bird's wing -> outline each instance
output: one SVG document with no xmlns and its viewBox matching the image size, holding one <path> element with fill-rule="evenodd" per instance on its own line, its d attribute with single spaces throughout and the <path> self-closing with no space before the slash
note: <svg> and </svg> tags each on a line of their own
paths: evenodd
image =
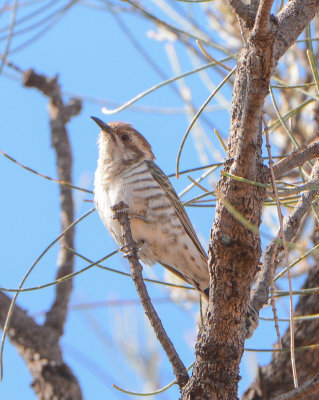
<svg viewBox="0 0 319 400">
<path fill-rule="evenodd" d="M 192 287 L 200 291 L 200 292 L 204 297 L 208 302 L 209 296 L 209 287 L 204 290 L 201 290 L 199 287 L 198 283 L 196 283 L 196 281 L 186 278 L 181 272 L 170 266 L 166 264 L 159 262 L 159 264 L 160 264 L 174 274 L 184 281 L 191 285 L 192 285 Z"/>
<path fill-rule="evenodd" d="M 159 184 L 162 187 L 170 201 L 173 205 L 180 220 L 186 232 L 191 239 L 195 246 L 198 250 L 205 261 L 207 262 L 207 255 L 200 242 L 197 236 L 190 220 L 177 194 L 166 175 L 164 173 L 154 162 L 146 160 L 146 162 L 153 177 Z"/>
<path fill-rule="evenodd" d="M 172 267 L 167 264 L 159 262 L 159 264 L 166 268 L 167 269 L 172 273 L 176 275 L 178 277 L 185 282 L 186 282 L 192 285 L 193 286 L 191 282 L 179 271 L 176 269 Z"/>
</svg>

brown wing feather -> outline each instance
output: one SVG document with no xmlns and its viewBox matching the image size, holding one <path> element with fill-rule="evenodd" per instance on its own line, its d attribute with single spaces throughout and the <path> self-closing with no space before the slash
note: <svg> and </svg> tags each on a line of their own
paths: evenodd
<svg viewBox="0 0 319 400">
<path fill-rule="evenodd" d="M 198 238 L 190 220 L 177 194 L 166 175 L 164 173 L 156 164 L 150 161 L 146 161 L 149 167 L 150 172 L 156 181 L 158 182 L 165 192 L 173 205 L 182 224 L 187 233 L 205 261 L 207 261 L 207 255 L 200 242 Z"/>
</svg>

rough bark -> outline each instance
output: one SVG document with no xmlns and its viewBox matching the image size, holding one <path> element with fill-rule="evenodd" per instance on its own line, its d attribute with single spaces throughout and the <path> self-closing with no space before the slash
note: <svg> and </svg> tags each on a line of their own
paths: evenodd
<svg viewBox="0 0 319 400">
<path fill-rule="evenodd" d="M 259 369 L 258 377 L 244 395 L 241 400 L 265 400 L 272 399 L 293 389 L 293 382 L 291 369 L 290 352 L 275 352 L 270 364 Z M 319 370 L 319 354 L 318 349 L 311 349 L 303 351 L 296 352 L 296 367 L 298 375 L 298 381 L 302 384 L 317 374 Z M 319 343 L 319 319 L 297 321 L 295 323 L 295 346 L 298 347 Z M 301 297 L 295 311 L 295 316 L 302 315 L 309 315 L 318 313 L 319 294 L 306 295 Z M 310 272 L 303 288 L 311 288 L 319 286 L 319 263 Z M 282 344 L 284 349 L 289 349 L 290 345 L 290 334 L 288 329 L 282 339 Z M 318 394 L 302 397 L 308 400 L 313 400 L 318 399 Z"/>
<path fill-rule="evenodd" d="M 223 177 L 218 184 L 218 201 L 209 250 L 210 257 L 209 264 L 211 276 L 211 295 L 206 322 L 200 333 L 196 347 L 196 359 L 193 374 L 183 393 L 183 399 L 236 399 L 239 379 L 239 364 L 242 357 L 245 331 L 244 326 L 251 285 L 258 267 L 261 252 L 259 235 L 244 225 L 230 213 L 230 205 L 250 223 L 257 227 L 260 225 L 262 204 L 265 194 L 264 189 L 253 185 L 245 184 Z M 267 172 L 261 159 L 261 119 L 263 102 L 267 94 L 272 67 L 272 49 L 274 41 L 274 32 L 260 33 L 256 27 L 239 57 L 237 71 L 233 93 L 232 115 L 229 143 L 225 171 L 255 181 L 262 182 L 266 180 Z"/>
<path fill-rule="evenodd" d="M 16 306 L 13 313 L 8 334 L 10 340 L 17 349 L 24 360 L 33 378 L 32 387 L 36 394 L 39 400 L 51 400 L 55 398 L 61 400 L 81 400 L 82 396 L 79 384 L 76 378 L 68 366 L 63 360 L 61 349 L 56 335 L 54 331 L 43 326 L 38 325 L 21 307 Z M 0 291 L 0 323 L 2 327 L 8 311 L 11 299 Z"/>
<path fill-rule="evenodd" d="M 183 391 L 182 400 L 217 399 L 237 399 L 239 375 L 239 364 L 243 353 L 245 320 L 251 284 L 258 269 L 259 259 L 261 255 L 260 239 L 257 231 L 249 228 L 248 224 L 252 224 L 258 228 L 261 220 L 261 209 L 265 194 L 264 190 L 256 186 L 234 181 L 224 175 L 218 185 L 218 200 L 213 228 L 211 234 L 209 253 L 209 267 L 211 276 L 210 299 L 206 321 L 199 334 L 196 349 L 196 360 L 192 376 Z M 292 44 L 313 17 L 319 6 L 319 2 L 297 1 L 290 1 L 276 18 L 270 15 L 272 1 L 260 1 L 254 24 L 246 43 L 239 55 L 233 95 L 228 151 L 224 166 L 226 172 L 254 181 L 265 182 L 267 178 L 267 171 L 263 164 L 261 157 L 262 133 L 261 128 L 262 124 L 261 120 L 264 101 L 268 91 L 271 74 L 279 59 Z M 243 224 L 235 215 L 234 210 L 249 223 Z M 302 21 L 295 22 L 300 16 Z"/>
<path fill-rule="evenodd" d="M 244 394 L 242 400 L 272 399 L 276 400 L 301 399 L 314 400 L 319 398 L 318 392 L 319 388 L 318 382 L 319 358 L 318 348 L 295 352 L 298 380 L 300 385 L 299 389 L 294 389 L 291 368 L 291 357 L 290 352 L 274 353 L 271 363 L 259 369 L 257 377 Z M 313 190 L 303 193 L 298 203 L 291 214 L 286 218 L 284 229 L 288 241 L 292 241 L 297 235 L 305 216 L 309 211 L 318 192 Z M 295 346 L 299 347 L 319 343 L 319 320 L 317 318 L 295 322 Z M 271 242 L 265 252 L 263 268 L 256 285 L 256 289 L 252 295 L 253 306 L 258 309 L 265 303 L 265 297 L 261 300 L 262 296 L 258 297 L 258 287 L 267 269 L 267 264 L 273 268 L 277 266 L 276 262 L 271 266 L 269 260 L 271 256 L 271 252 L 275 252 L 274 259 L 278 259 L 280 249 L 275 248 Z M 296 316 L 316 314 L 319 312 L 319 294 L 310 294 L 305 296 L 301 296 L 296 307 L 294 314 Z M 278 164 L 277 173 L 284 170 L 289 164 L 294 165 L 295 161 L 302 160 L 302 155 L 311 154 L 318 158 L 317 152 L 312 153 L 319 143 L 314 143 L 293 156 L 289 157 L 286 162 L 284 160 Z M 315 265 L 309 273 L 303 288 L 307 289 L 319 286 L 319 255 L 314 252 Z M 310 179 L 316 180 L 319 175 L 319 160 L 317 160 L 313 167 Z M 290 333 L 289 327 L 282 340 L 283 348 L 289 349 Z M 314 245 L 319 244 L 318 223 L 316 221 L 312 237 Z M 317 118 L 319 107 L 316 106 L 314 112 L 314 129 L 319 130 L 319 122 Z M 258 299 L 262 301 L 257 306 Z"/>
</svg>

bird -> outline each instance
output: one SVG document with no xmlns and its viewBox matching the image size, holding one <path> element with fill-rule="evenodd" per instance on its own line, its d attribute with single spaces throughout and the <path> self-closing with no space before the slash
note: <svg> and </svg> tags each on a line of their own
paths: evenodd
<svg viewBox="0 0 319 400">
<path fill-rule="evenodd" d="M 209 284 L 208 257 L 199 240 L 191 222 L 177 194 L 165 173 L 154 163 L 155 157 L 147 140 L 130 124 L 121 122 L 111 122 L 107 124 L 98 118 L 91 117 L 101 129 L 98 141 L 99 153 L 94 185 L 94 199 L 96 207 L 102 221 L 119 246 L 124 245 L 119 223 L 114 218 L 111 207 L 123 200 L 128 206 L 132 236 L 138 247 L 140 260 L 147 265 L 160 264 L 182 279 L 190 284 L 208 298 Z"/>
<path fill-rule="evenodd" d="M 165 173 L 154 162 L 155 158 L 150 145 L 143 135 L 138 132 L 131 124 L 122 122 L 111 122 L 107 124 L 100 119 L 92 116 L 93 121 L 99 126 L 100 130 L 98 141 L 98 159 L 94 182 L 94 200 L 96 208 L 104 225 L 120 247 L 124 246 L 120 224 L 114 217 L 112 207 L 122 201 L 128 205 L 128 211 L 132 236 L 137 245 L 139 258 L 146 265 L 160 264 L 199 291 L 208 302 L 210 278 L 208 267 L 208 257 L 198 238 L 193 226 L 177 194 Z M 250 337 L 252 331 L 258 324 L 258 318 L 253 310 L 247 314 L 246 325 L 246 337 Z"/>
</svg>

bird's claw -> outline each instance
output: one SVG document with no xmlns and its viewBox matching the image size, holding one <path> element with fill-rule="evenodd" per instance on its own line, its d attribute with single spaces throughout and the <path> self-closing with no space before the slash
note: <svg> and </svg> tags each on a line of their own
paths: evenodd
<svg viewBox="0 0 319 400">
<path fill-rule="evenodd" d="M 137 244 L 137 255 L 139 259 L 140 257 L 140 252 L 144 250 L 148 245 L 148 242 L 144 240 L 140 240 Z M 127 258 L 129 257 L 131 253 L 130 250 L 127 245 L 125 245 L 121 247 L 120 250 L 121 251 L 124 253 L 124 257 Z"/>
<path fill-rule="evenodd" d="M 129 246 L 125 245 L 121 247 L 120 250 L 121 252 L 125 253 L 124 257 L 127 257 L 127 255 L 129 251 L 128 247 Z"/>
</svg>

